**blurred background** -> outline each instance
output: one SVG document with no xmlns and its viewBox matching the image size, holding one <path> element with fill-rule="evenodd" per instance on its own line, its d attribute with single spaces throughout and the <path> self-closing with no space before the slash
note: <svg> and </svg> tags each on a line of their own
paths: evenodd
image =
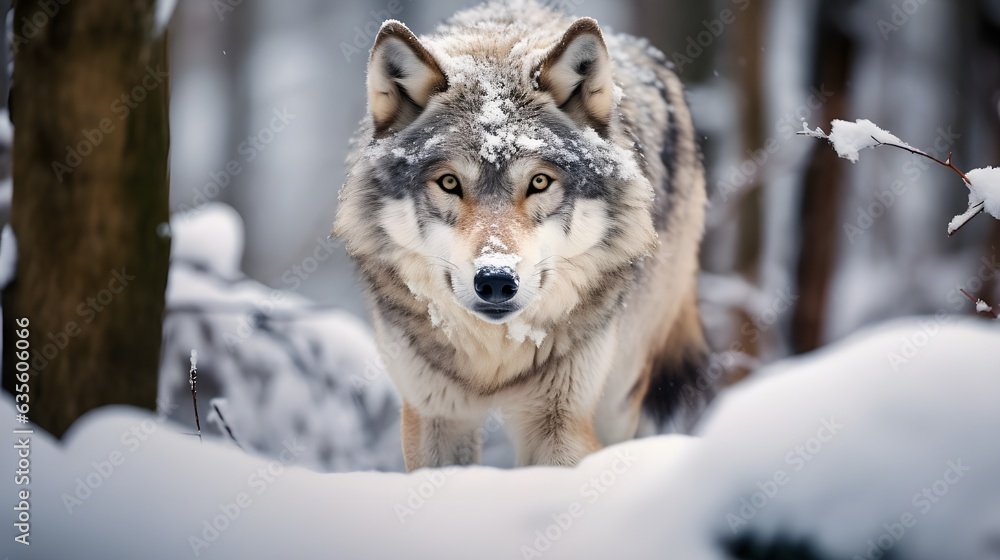
<svg viewBox="0 0 1000 560">
<path fill-rule="evenodd" d="M 975 307 L 958 293 L 962 288 L 992 303 L 1000 302 L 996 252 L 1000 224 L 982 216 L 949 239 L 946 223 L 966 208 L 967 191 L 952 172 L 888 147 L 865 153 L 857 165 L 841 159 L 824 142 L 795 135 L 804 122 L 829 130 L 830 120 L 869 118 L 905 141 L 943 159 L 953 150 L 955 164 L 963 170 L 1000 163 L 1000 0 L 565 0 L 545 3 L 576 15 L 595 17 L 606 31 L 645 36 L 670 59 L 687 87 L 707 170 L 710 201 L 700 291 L 705 326 L 715 351 L 739 358 L 732 379 L 751 372 L 761 364 L 819 348 L 869 324 L 913 314 L 972 315 Z M 191 348 L 200 348 L 204 400 L 219 395 L 218 408 L 248 445 L 265 452 L 278 449 L 288 433 L 312 439 L 310 464 L 319 469 L 399 468 L 397 402 L 366 336 L 367 314 L 354 271 L 341 246 L 328 246 L 349 140 L 364 115 L 366 55 L 383 19 L 400 19 L 420 36 L 457 10 L 477 3 L 464 0 L 285 1 L 179 0 L 169 30 L 171 81 L 171 206 L 174 244 L 164 332 L 160 408 L 181 422 L 191 423 L 186 379 Z M 9 137 L 0 171 L 9 176 Z M 336 327 L 310 325 L 334 315 Z M 0 195 L 9 199 L 9 181 L 0 184 Z M 500 451 L 486 461 L 504 465 Z M 345 346 L 356 353 L 341 360 Z"/>
<path fill-rule="evenodd" d="M 769 359 L 817 348 L 868 323 L 902 315 L 952 309 L 948 295 L 989 257 L 1000 232 L 994 221 L 981 218 L 949 240 L 943 226 L 965 207 L 966 191 L 954 175 L 905 154 L 882 149 L 852 166 L 819 142 L 793 135 L 803 120 L 828 130 L 830 119 L 868 118 L 943 159 L 951 150 L 960 169 L 999 164 L 998 139 L 1000 108 L 1000 2 L 993 0 L 760 0 L 564 0 L 549 3 L 576 15 L 596 17 L 605 29 L 646 37 L 672 59 L 687 86 L 705 156 L 711 200 L 707 238 L 702 253 L 706 318 L 717 346 L 741 336 L 749 353 Z M 418 34 L 431 32 L 443 18 L 476 2 L 457 0 L 294 1 L 278 2 L 179 2 L 171 27 L 172 103 L 171 207 L 179 210 L 212 199 L 235 207 L 247 227 L 242 268 L 249 276 L 276 288 L 293 288 L 287 272 L 310 256 L 332 225 L 349 139 L 364 114 L 366 53 L 383 18 L 401 19 Z M 300 282 L 299 294 L 366 316 L 350 262 L 340 250 Z M 283 108 L 296 117 L 259 149 L 239 149 L 268 126 L 274 111 Z M 757 337 L 739 332 L 748 318 L 761 328 Z M 772 313 L 789 294 L 796 299 L 786 312 Z M 224 172 L 231 159 L 242 164 L 239 176 Z M 891 190 L 897 180 L 906 188 L 900 196 Z M 998 294 L 992 280 L 980 290 Z"/>
</svg>

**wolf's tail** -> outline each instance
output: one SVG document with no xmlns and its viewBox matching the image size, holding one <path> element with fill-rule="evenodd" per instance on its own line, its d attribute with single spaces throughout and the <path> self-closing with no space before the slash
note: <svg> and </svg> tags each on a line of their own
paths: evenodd
<svg viewBox="0 0 1000 560">
<path fill-rule="evenodd" d="M 677 431 L 688 431 L 708 404 L 715 397 L 717 386 L 716 379 L 721 376 L 712 376 L 709 367 L 709 355 L 707 349 L 688 348 L 679 356 L 661 355 L 654 361 L 650 374 L 648 389 L 643 399 L 642 408 L 654 421 L 659 430 L 668 422 L 675 426 Z"/>
<path fill-rule="evenodd" d="M 642 407 L 655 424 L 658 431 L 663 431 L 667 422 L 672 431 L 688 431 L 714 396 L 720 381 L 724 376 L 718 368 L 721 364 L 711 364 L 709 351 L 701 322 L 696 298 L 693 294 L 684 305 L 663 348 L 653 360 L 648 375 L 647 390 L 643 398 Z"/>
</svg>

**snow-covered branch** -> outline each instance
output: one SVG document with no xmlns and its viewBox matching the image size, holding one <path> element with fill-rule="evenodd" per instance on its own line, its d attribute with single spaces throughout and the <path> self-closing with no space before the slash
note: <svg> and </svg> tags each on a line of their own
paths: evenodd
<svg viewBox="0 0 1000 560">
<path fill-rule="evenodd" d="M 953 171 L 961 177 L 969 191 L 969 203 L 967 211 L 953 218 L 948 226 L 948 236 L 954 234 L 978 214 L 985 212 L 1000 220 L 1000 168 L 987 167 L 964 172 L 954 165 L 951 154 L 943 161 L 904 142 L 891 133 L 881 128 L 870 120 L 860 119 L 852 123 L 841 120 L 834 120 L 829 135 L 820 128 L 810 129 L 806 122 L 798 134 L 828 140 L 841 158 L 857 163 L 860 150 L 882 146 L 888 146 L 897 148 L 928 159 Z"/>
<path fill-rule="evenodd" d="M 977 313 L 989 316 L 995 319 L 1000 319 L 1000 312 L 996 311 L 994 307 L 990 305 L 983 300 L 977 298 L 965 290 L 960 288 L 960 293 L 975 304 Z"/>
</svg>

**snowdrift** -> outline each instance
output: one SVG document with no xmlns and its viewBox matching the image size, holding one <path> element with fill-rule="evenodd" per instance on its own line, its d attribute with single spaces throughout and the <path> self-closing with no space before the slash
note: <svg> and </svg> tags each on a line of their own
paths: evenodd
<svg viewBox="0 0 1000 560">
<path fill-rule="evenodd" d="M 230 445 L 197 439 L 149 413 L 122 407 L 100 409 L 79 420 L 61 445 L 36 429 L 31 445 L 30 547 L 13 544 L 13 484 L 3 484 L 4 524 L 3 553 L 30 559 L 111 558 L 457 558 L 677 558 L 686 560 L 783 557 L 806 558 L 986 559 L 1000 554 L 1000 334 L 995 323 L 967 320 L 913 319 L 875 328 L 813 355 L 776 364 L 719 397 L 693 436 L 663 436 L 634 441 L 600 451 L 574 469 L 468 467 L 402 473 L 314 473 L 299 464 L 310 451 L 292 437 L 275 459 L 249 455 Z M 13 415 L 11 400 L 3 399 L 2 415 Z M 3 464 L 14 464 L 7 444 Z"/>
</svg>

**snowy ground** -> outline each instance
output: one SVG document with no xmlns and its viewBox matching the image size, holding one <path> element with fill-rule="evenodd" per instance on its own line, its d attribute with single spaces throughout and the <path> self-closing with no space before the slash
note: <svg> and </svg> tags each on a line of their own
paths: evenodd
<svg viewBox="0 0 1000 560">
<path fill-rule="evenodd" d="M 248 455 L 225 443 L 198 440 L 148 413 L 121 407 L 102 409 L 80 419 L 60 447 L 40 432 L 32 439 L 31 547 L 13 550 L 16 558 L 275 558 L 498 558 L 807 558 L 984 559 L 1000 557 L 1000 411 L 1000 333 L 996 323 L 943 317 L 900 321 L 865 332 L 824 351 L 767 368 L 751 381 L 723 393 L 698 429 L 698 437 L 664 436 L 630 442 L 590 456 L 576 469 L 537 468 L 506 470 L 483 467 L 399 473 L 319 474 L 301 466 L 311 449 L 289 439 L 283 461 Z M 12 510 L 7 508 L 3 548 L 10 551 Z M 15 503 L 11 484 L 4 484 L 2 503 Z M 0 414 L 13 414 L 10 400 L 4 398 Z"/>
<path fill-rule="evenodd" d="M 104 408 L 82 417 L 60 445 L 39 430 L 31 437 L 30 547 L 14 544 L 16 511 L 8 505 L 0 554 L 16 558 L 266 558 L 293 555 L 298 558 L 678 558 L 686 560 L 738 558 L 1000 559 L 1000 325 L 994 321 L 947 315 L 902 320 L 864 332 L 817 353 L 765 367 L 746 382 L 723 392 L 696 428 L 696 437 L 672 435 L 634 441 L 594 454 L 575 469 L 471 467 L 401 474 L 402 465 L 399 448 L 398 403 L 364 322 L 335 309 L 319 307 L 292 292 L 277 292 L 244 277 L 239 269 L 243 225 L 231 208 L 214 204 L 171 221 L 174 240 L 161 378 L 160 415 L 123 407 Z M 486 464 L 509 467 L 510 447 L 496 423 L 483 430 Z M 206 440 L 195 438 L 187 374 L 191 350 L 199 352 L 199 404 Z M 245 452 L 224 435 L 209 403 L 214 396 Z M 0 485 L 0 504 L 19 504 L 13 483 Z M 10 398 L 3 396 L 0 414 L 13 414 Z"/>
</svg>

